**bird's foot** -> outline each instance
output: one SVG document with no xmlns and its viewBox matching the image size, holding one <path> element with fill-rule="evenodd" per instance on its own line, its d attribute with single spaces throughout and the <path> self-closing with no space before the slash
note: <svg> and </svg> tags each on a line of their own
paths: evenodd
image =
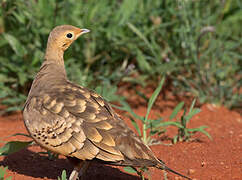
<svg viewBox="0 0 242 180">
<path fill-rule="evenodd" d="M 79 172 L 75 169 L 74 168 L 70 175 L 69 180 L 79 180 L 79 175 L 78 177 Z"/>
</svg>

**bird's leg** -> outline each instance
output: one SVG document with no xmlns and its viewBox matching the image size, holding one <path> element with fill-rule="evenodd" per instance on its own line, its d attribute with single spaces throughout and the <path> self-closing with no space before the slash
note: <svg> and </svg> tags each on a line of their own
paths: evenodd
<svg viewBox="0 0 242 180">
<path fill-rule="evenodd" d="M 69 162 L 74 166 L 74 168 L 70 175 L 69 180 L 77 180 L 80 179 L 78 178 L 83 179 L 86 171 L 90 163 L 90 161 L 83 161 L 73 157 L 68 157 Z"/>
<path fill-rule="evenodd" d="M 78 180 L 79 179 L 78 174 L 79 174 L 78 171 L 79 173 L 79 168 L 77 168 L 75 167 L 71 173 L 69 179 L 70 180 Z"/>
<path fill-rule="evenodd" d="M 80 180 L 83 180 L 85 176 L 86 171 L 88 168 L 90 164 L 90 161 L 83 161 L 81 167 L 79 171 L 79 176 Z"/>
</svg>

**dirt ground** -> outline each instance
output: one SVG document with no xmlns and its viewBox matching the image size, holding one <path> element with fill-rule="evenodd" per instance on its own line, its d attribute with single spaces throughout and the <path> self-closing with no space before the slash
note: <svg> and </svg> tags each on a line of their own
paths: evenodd
<svg viewBox="0 0 242 180">
<path fill-rule="evenodd" d="M 167 166 L 181 173 L 190 177 L 195 180 L 242 180 L 242 120 L 241 111 L 229 110 L 224 107 L 218 107 L 210 104 L 200 105 L 201 112 L 192 118 L 189 124 L 189 128 L 197 127 L 203 125 L 210 126 L 206 129 L 214 139 L 210 140 L 204 135 L 200 133 L 194 135 L 194 140 L 190 142 L 180 142 L 174 145 L 169 146 L 163 145 L 171 143 L 170 139 L 176 134 L 176 128 L 169 128 L 165 134 L 160 137 L 156 137 L 164 144 L 156 145 L 151 147 L 157 157 L 166 162 Z M 63 169 L 66 169 L 68 176 L 72 168 L 63 156 L 55 160 L 48 160 L 47 156 L 37 152 L 45 151 L 37 146 L 33 146 L 8 156 L 9 157 L 0 157 L 0 166 L 8 166 L 8 176 L 12 176 L 14 180 L 22 180 L 57 179 L 57 176 L 60 176 Z M 87 171 L 85 179 L 92 180 L 115 180 L 137 180 L 140 178 L 133 174 L 129 174 L 124 171 L 122 167 L 107 166 L 93 163 Z M 0 117 L 0 138 L 5 137 L 17 133 L 27 133 L 23 122 L 21 113 L 14 113 L 16 114 Z M 179 100 L 168 93 L 164 93 L 159 96 L 149 117 L 153 118 L 159 116 L 167 119 L 171 113 L 173 108 L 178 104 Z M 140 115 L 145 115 L 146 111 L 146 103 L 143 99 L 136 97 L 132 91 L 126 91 L 122 94 L 129 98 L 129 102 L 136 113 Z M 152 180 L 164 179 L 164 172 L 156 169 L 151 168 L 147 176 L 150 176 Z M 169 172 L 167 176 L 169 180 L 176 180 L 183 179 Z M 126 117 L 124 112 L 118 111 L 130 127 L 134 129 L 131 125 L 130 120 Z M 3 140 L 27 140 L 27 138 L 18 136 L 16 137 L 6 138 Z M 151 95 L 151 89 L 146 89 L 146 94 Z M 189 106 L 190 101 L 186 102 Z M 4 145 L 0 142 L 0 146 Z"/>
</svg>

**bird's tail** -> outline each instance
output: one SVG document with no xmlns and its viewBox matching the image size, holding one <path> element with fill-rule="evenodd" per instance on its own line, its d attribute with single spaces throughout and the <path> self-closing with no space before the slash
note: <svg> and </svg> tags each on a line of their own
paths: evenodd
<svg viewBox="0 0 242 180">
<path fill-rule="evenodd" d="M 188 180 L 192 180 L 192 179 L 175 171 L 166 166 L 164 162 L 160 160 L 159 159 L 159 163 L 157 163 L 157 165 L 155 167 L 162 170 L 168 171 L 182 177 L 188 179 Z"/>
</svg>

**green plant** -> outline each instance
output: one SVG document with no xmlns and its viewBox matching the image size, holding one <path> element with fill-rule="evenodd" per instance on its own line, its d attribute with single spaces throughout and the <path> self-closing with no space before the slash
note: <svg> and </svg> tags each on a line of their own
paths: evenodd
<svg viewBox="0 0 242 180">
<path fill-rule="evenodd" d="M 30 145 L 31 145 L 35 142 L 33 140 L 29 141 L 11 141 L 5 142 L 7 141 L 1 141 L 5 143 L 0 149 L 0 156 L 6 156 L 19 151 L 29 146 Z M 17 133 L 15 134 L 14 134 L 10 136 L 7 137 L 9 137 L 21 135 L 20 136 L 30 137 L 31 136 L 21 133 Z"/>
<path fill-rule="evenodd" d="M 188 124 L 190 119 L 195 115 L 200 112 L 200 109 L 196 108 L 194 108 L 196 102 L 195 98 L 193 101 L 189 109 L 188 114 L 185 106 L 184 111 L 180 119 L 180 121 L 172 121 L 178 114 L 182 109 L 184 106 L 184 102 L 179 103 L 174 109 L 172 113 L 169 118 L 170 121 L 166 121 L 165 123 L 161 117 L 157 119 L 149 119 L 148 117 L 152 107 L 155 101 L 161 90 L 165 80 L 163 77 L 158 86 L 148 101 L 148 105 L 147 110 L 145 117 L 144 117 L 137 115 L 125 101 L 122 102 L 122 107 L 116 107 L 118 108 L 125 111 L 129 112 L 132 116 L 129 116 L 130 120 L 140 136 L 142 136 L 144 143 L 147 144 L 152 145 L 153 141 L 152 136 L 156 134 L 160 135 L 166 131 L 165 127 L 172 126 L 178 127 L 178 131 L 177 135 L 175 135 L 173 139 L 173 143 L 176 143 L 178 141 L 187 141 L 191 139 L 192 135 L 193 135 L 198 132 L 200 132 L 204 134 L 211 139 L 212 139 L 208 132 L 207 133 L 204 129 L 208 127 L 206 126 L 201 126 L 197 128 L 188 128 L 187 125 Z M 125 172 L 134 173 L 138 174 L 141 178 L 141 179 L 145 179 L 143 172 L 145 172 L 149 169 L 145 168 L 139 168 L 139 170 L 133 167 L 124 167 Z M 138 123 L 133 119 L 135 118 L 142 121 L 142 125 L 141 129 L 139 128 Z M 166 174 L 164 174 L 165 179 L 166 178 Z"/>
<path fill-rule="evenodd" d="M 39 154 L 42 154 L 47 155 L 48 159 L 52 161 L 53 160 L 58 159 L 59 155 L 59 154 L 54 153 L 48 150 L 47 151 L 39 152 Z"/>
<path fill-rule="evenodd" d="M 149 114 L 154 103 L 161 90 L 164 83 L 165 77 L 164 79 L 163 77 L 158 86 L 148 101 L 147 111 L 145 117 L 144 117 L 137 115 L 125 101 L 121 102 L 122 106 L 123 107 L 116 107 L 118 108 L 125 111 L 130 113 L 131 115 L 129 117 L 132 123 L 139 135 L 140 136 L 142 136 L 144 143 L 147 144 L 151 145 L 153 144 L 153 140 L 152 136 L 157 135 L 155 134 L 160 135 L 166 131 L 166 127 L 170 126 L 174 126 L 178 128 L 178 133 L 174 136 L 173 141 L 176 144 L 177 140 L 182 141 L 186 141 L 190 140 L 191 136 L 198 132 L 200 132 L 204 134 L 210 138 L 211 140 L 211 137 L 208 132 L 207 133 L 204 129 L 208 127 L 206 126 L 201 126 L 197 128 L 188 128 L 187 125 L 192 117 L 201 111 L 200 110 L 199 108 L 194 108 L 196 101 L 194 99 L 187 113 L 186 106 L 180 119 L 176 121 L 172 121 L 178 114 L 182 109 L 184 106 L 184 102 L 179 103 L 174 109 L 172 113 L 169 118 L 169 121 L 163 121 L 163 120 L 162 116 L 156 119 L 149 119 Z M 142 127 L 140 128 L 135 120 L 135 119 L 143 121 L 142 122 Z"/>
<path fill-rule="evenodd" d="M 6 143 L 0 149 L 0 156 L 6 156 L 19 151 L 32 145 L 36 143 L 32 140 L 30 141 L 1 141 L 2 143 Z M 52 153 L 51 151 L 48 151 L 44 152 L 39 152 L 39 154 L 43 154 L 46 155 L 47 153 L 49 161 L 50 160 L 53 160 L 58 158 L 58 154 Z M 23 136 L 28 137 L 32 139 L 28 134 L 18 133 L 5 137 L 4 138 L 16 136 Z"/>
<path fill-rule="evenodd" d="M 180 117 L 180 121 L 173 122 L 172 125 L 177 127 L 178 128 L 178 132 L 177 135 L 175 135 L 173 139 L 173 143 L 175 143 L 178 141 L 186 141 L 190 140 L 191 136 L 198 132 L 200 132 L 204 134 L 209 138 L 212 139 L 208 132 L 204 130 L 208 126 L 201 126 L 197 128 L 188 128 L 187 125 L 192 117 L 200 112 L 200 109 L 198 108 L 194 108 L 194 106 L 196 102 L 196 100 L 194 99 L 189 109 L 188 114 L 185 106 L 182 116 Z M 172 113 L 169 118 L 170 120 L 174 119 L 184 106 L 184 102 L 181 102 L 175 107 Z"/>
<path fill-rule="evenodd" d="M 208 1 L 197 1 L 197 3 L 193 3 L 192 1 L 180 1 L 178 15 L 182 24 L 176 37 L 180 42 L 180 53 L 178 67 L 172 75 L 173 84 L 180 93 L 189 92 L 198 98 L 201 103 L 208 102 L 229 107 L 238 106 L 241 104 L 241 95 L 239 92 L 241 85 L 241 72 L 240 63 L 242 58 L 241 55 L 242 34 L 239 29 L 238 25 L 242 23 L 241 2 L 228 0 L 223 2 L 215 1 L 210 4 L 210 8 L 207 8 Z M 192 8 L 198 11 L 191 11 Z"/>
<path fill-rule="evenodd" d="M 123 168 L 125 169 L 124 170 L 129 173 L 134 174 L 135 174 L 139 175 L 142 180 L 145 180 L 144 172 L 147 172 L 148 170 L 149 169 L 145 167 L 137 169 L 137 168 L 131 166 L 127 166 Z"/>
<path fill-rule="evenodd" d="M 144 143 L 147 144 L 152 140 L 151 137 L 153 135 L 162 133 L 163 132 L 157 129 L 160 127 L 160 124 L 163 119 L 162 118 L 154 119 L 150 119 L 148 118 L 152 107 L 155 101 L 161 90 L 165 80 L 165 77 L 163 77 L 160 82 L 158 86 L 152 95 L 148 102 L 147 111 L 145 117 L 140 116 L 135 113 L 134 112 L 128 104 L 124 101 L 121 102 L 122 106 L 123 107 L 120 107 L 114 106 L 120 109 L 130 113 L 133 116 L 129 116 L 129 117 L 131 120 L 132 124 L 135 128 L 140 136 L 142 136 Z M 139 128 L 138 124 L 137 123 L 134 119 L 135 118 L 142 121 L 142 128 Z"/>
<path fill-rule="evenodd" d="M 12 179 L 11 175 L 10 177 L 6 177 L 8 167 L 6 167 L 0 166 L 0 180 L 10 180 Z M 4 177 L 5 177 L 5 178 L 4 179 Z"/>
<path fill-rule="evenodd" d="M 67 180 L 66 170 L 63 170 L 61 176 L 62 177 L 58 177 L 58 180 Z"/>
</svg>

